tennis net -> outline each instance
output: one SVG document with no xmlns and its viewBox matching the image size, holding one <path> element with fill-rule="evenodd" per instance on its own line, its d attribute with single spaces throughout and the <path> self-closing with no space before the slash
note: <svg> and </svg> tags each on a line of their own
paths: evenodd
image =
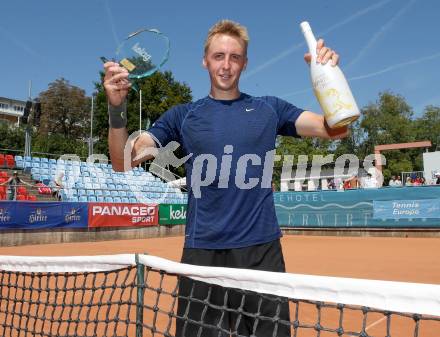
<svg viewBox="0 0 440 337">
<path fill-rule="evenodd" d="M 440 285 L 368 280 L 267 272 L 250 270 L 185 265 L 154 256 L 124 254 L 120 255 L 71 257 L 34 257 L 0 256 L 0 336 L 166 336 L 262 336 L 328 337 L 333 336 L 388 336 L 392 337 L 413 336 L 423 337 L 440 336 Z"/>
</svg>

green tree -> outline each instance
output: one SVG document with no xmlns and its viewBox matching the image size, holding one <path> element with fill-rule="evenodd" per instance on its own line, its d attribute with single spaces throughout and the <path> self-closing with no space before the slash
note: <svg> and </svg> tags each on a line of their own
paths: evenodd
<svg viewBox="0 0 440 337">
<path fill-rule="evenodd" d="M 41 135 L 59 134 L 69 139 L 79 139 L 87 137 L 88 133 L 88 127 L 90 120 L 90 100 L 83 89 L 72 85 L 65 78 L 60 78 L 49 84 L 49 88 L 45 92 L 40 93 L 39 98 L 41 102 L 42 108 L 41 122 L 38 131 Z"/>
<path fill-rule="evenodd" d="M 358 119 L 348 127 L 349 133 L 347 137 L 340 140 L 334 141 L 330 150 L 333 148 L 334 150 L 335 160 L 340 156 L 344 154 L 354 154 L 358 156 L 364 158 L 365 154 L 361 152 L 361 147 L 364 137 L 365 139 L 364 131 L 361 127 L 360 119 Z"/>
<path fill-rule="evenodd" d="M 430 140 L 432 144 L 431 151 L 436 151 L 440 150 L 440 107 L 430 105 L 426 107 L 422 116 L 416 120 L 416 131 L 417 139 L 421 141 L 424 140 Z"/>
<path fill-rule="evenodd" d="M 363 155 L 372 154 L 376 145 L 400 143 L 411 142 L 416 140 L 415 127 L 413 119 L 413 111 L 402 96 L 387 91 L 379 94 L 379 98 L 377 102 L 368 105 L 362 109 L 362 119 L 360 125 L 364 132 L 363 136 L 364 138 L 360 147 L 360 151 Z M 399 173 L 403 170 L 410 171 L 420 166 L 421 163 L 417 159 L 418 150 L 391 150 L 383 153 L 387 160 L 387 164 L 383 168 L 383 173 L 386 180 L 393 174 Z"/>
<path fill-rule="evenodd" d="M 17 150 L 24 150 L 25 142 L 25 137 L 24 128 L 21 127 L 19 128 L 16 127 L 7 122 L 2 122 L 0 125 L 0 148 L 6 149 Z"/>
</svg>

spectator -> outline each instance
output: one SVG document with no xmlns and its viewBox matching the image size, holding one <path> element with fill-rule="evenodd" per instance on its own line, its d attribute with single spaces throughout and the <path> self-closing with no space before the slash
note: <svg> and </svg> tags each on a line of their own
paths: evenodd
<svg viewBox="0 0 440 337">
<path fill-rule="evenodd" d="M 420 186 L 422 186 L 426 185 L 426 181 L 424 177 L 420 177 L 420 181 L 419 179 L 420 183 Z"/>
<path fill-rule="evenodd" d="M 363 180 L 363 188 L 377 188 L 377 182 L 375 178 L 374 179 L 371 173 L 367 173 L 367 177 Z"/>
<path fill-rule="evenodd" d="M 356 174 L 355 174 L 350 177 L 350 178 L 345 180 L 344 183 L 344 189 L 356 189 L 360 187 L 360 183 L 358 178 Z"/>
<path fill-rule="evenodd" d="M 439 172 L 435 174 L 436 180 L 435 184 L 438 185 L 440 185 L 440 172 Z"/>
<path fill-rule="evenodd" d="M 52 192 L 52 196 L 58 200 L 61 200 L 61 189 L 63 189 L 63 185 L 62 181 L 64 176 L 64 172 L 60 172 L 50 184 L 50 185 Z"/>
<path fill-rule="evenodd" d="M 395 183 L 394 181 L 396 187 L 402 187 L 402 181 L 400 175 L 398 175 L 395 181 Z"/>
<path fill-rule="evenodd" d="M 328 188 L 329 190 L 333 190 L 336 189 L 335 181 L 332 177 L 331 179 L 327 179 L 328 183 Z"/>
<path fill-rule="evenodd" d="M 394 176 L 393 175 L 389 181 L 389 186 L 392 187 L 396 187 L 396 177 Z"/>
<path fill-rule="evenodd" d="M 411 177 L 408 176 L 406 179 L 405 186 L 413 186 L 413 183 Z"/>
<path fill-rule="evenodd" d="M 28 183 L 21 179 L 20 178 L 17 171 L 14 171 L 12 177 L 11 177 L 6 181 L 0 184 L 0 185 L 4 185 L 8 184 L 9 201 L 10 200 L 17 200 L 17 192 L 19 185 L 27 185 L 31 187 L 33 187 L 33 185 Z"/>
</svg>

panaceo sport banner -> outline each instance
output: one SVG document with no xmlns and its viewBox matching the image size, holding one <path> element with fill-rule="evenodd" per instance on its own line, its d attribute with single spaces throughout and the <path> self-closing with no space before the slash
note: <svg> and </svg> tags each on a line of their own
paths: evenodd
<svg viewBox="0 0 440 337">
<path fill-rule="evenodd" d="M 30 202 L 4 201 L 0 203 L 0 229 L 30 229 L 53 228 L 88 228 L 88 203 L 46 202 Z"/>
<path fill-rule="evenodd" d="M 158 206 L 154 204 L 128 203 L 89 203 L 89 227 L 112 227 L 153 226 L 158 225 Z"/>
<path fill-rule="evenodd" d="M 159 224 L 172 225 L 185 224 L 186 222 L 187 204 L 160 204 L 159 209 Z"/>
</svg>

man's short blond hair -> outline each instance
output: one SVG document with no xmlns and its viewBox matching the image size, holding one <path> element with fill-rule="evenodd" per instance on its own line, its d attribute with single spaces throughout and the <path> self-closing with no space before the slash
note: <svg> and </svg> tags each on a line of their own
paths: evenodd
<svg viewBox="0 0 440 337">
<path fill-rule="evenodd" d="M 245 47 L 245 52 L 247 55 L 247 48 L 249 40 L 249 36 L 247 30 L 247 28 L 236 22 L 229 20 L 225 19 L 218 22 L 211 27 L 206 38 L 204 46 L 204 51 L 206 55 L 210 44 L 214 36 L 220 34 L 228 35 L 234 37 L 241 39 L 244 43 Z"/>
</svg>

